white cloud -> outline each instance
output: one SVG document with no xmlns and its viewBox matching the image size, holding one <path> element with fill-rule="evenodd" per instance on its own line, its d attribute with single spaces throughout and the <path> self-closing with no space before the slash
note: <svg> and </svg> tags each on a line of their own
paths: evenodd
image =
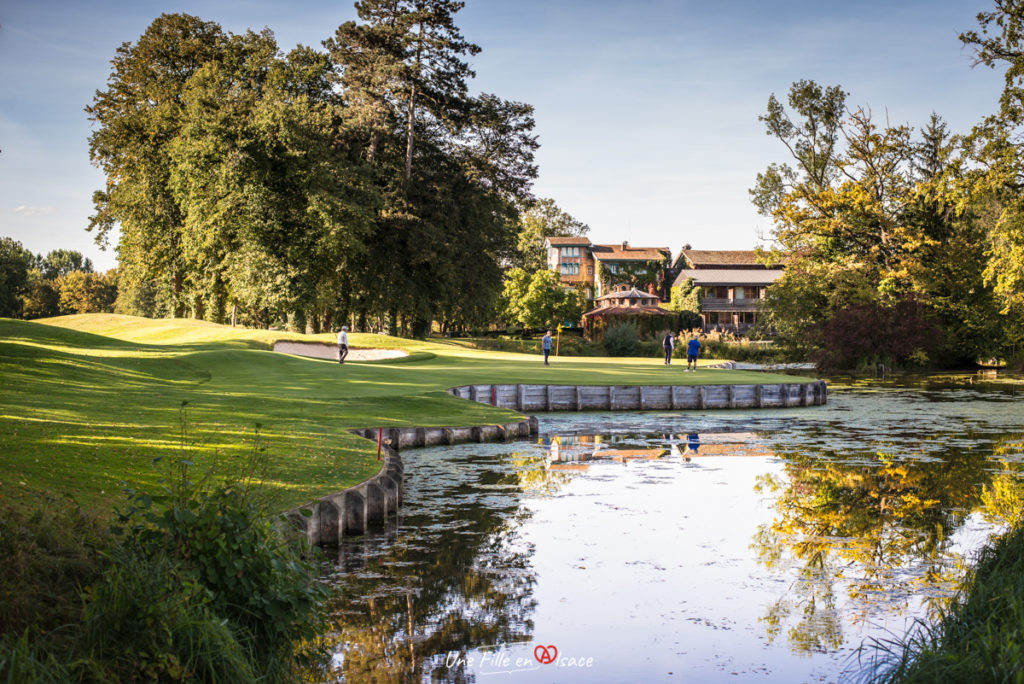
<svg viewBox="0 0 1024 684">
<path fill-rule="evenodd" d="M 20 205 L 11 210 L 14 212 L 27 217 L 45 215 L 51 214 L 56 210 L 55 207 L 47 206 L 40 206 Z"/>
</svg>

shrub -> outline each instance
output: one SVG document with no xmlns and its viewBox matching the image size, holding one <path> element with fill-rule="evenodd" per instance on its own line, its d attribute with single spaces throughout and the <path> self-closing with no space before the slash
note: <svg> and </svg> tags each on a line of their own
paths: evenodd
<svg viewBox="0 0 1024 684">
<path fill-rule="evenodd" d="M 0 517 L 0 622 L 5 626 L 0 641 L 0 681 L 178 681 L 188 679 L 211 682 L 298 681 L 301 668 L 320 665 L 323 654 L 317 646 L 324 629 L 323 609 L 328 592 L 315 566 L 304 559 L 305 548 L 283 529 L 284 521 L 266 512 L 256 477 L 215 483 L 210 475 L 195 483 L 190 479 L 191 463 L 182 458 L 157 494 L 128 490 L 126 504 L 108 533 L 104 522 L 69 505 L 46 501 L 33 513 L 5 509 Z M 252 469 L 259 465 L 255 449 Z"/>
<path fill-rule="evenodd" d="M 183 461 L 164 492 L 159 495 L 131 492 L 128 507 L 119 513 L 115 532 L 125 537 L 125 543 L 137 547 L 142 556 L 161 563 L 165 557 L 172 561 L 183 585 L 193 585 L 201 591 L 210 613 L 226 623 L 253 658 L 257 671 L 274 675 L 271 679 L 283 679 L 294 663 L 318 655 L 298 648 L 299 643 L 315 643 L 323 623 L 320 609 L 329 592 L 319 580 L 318 568 L 302 559 L 306 550 L 277 527 L 265 511 L 252 480 L 212 485 L 190 481 L 188 461 Z M 206 615 L 199 614 L 197 624 L 204 624 Z M 209 638 L 220 638 L 210 631 Z"/>
<path fill-rule="evenodd" d="M 606 331 L 603 339 L 605 349 L 609 356 L 635 356 L 639 350 L 639 328 L 634 322 L 621 322 L 611 326 Z"/>
<path fill-rule="evenodd" d="M 83 642 L 90 646 L 92 677 L 117 681 L 179 681 L 193 677 L 206 682 L 255 682 L 257 678 L 250 653 L 253 646 L 239 638 L 231 622 L 217 615 L 208 587 L 196 581 L 187 564 L 167 554 L 164 549 L 147 550 L 129 541 L 110 550 L 111 564 L 101 581 L 87 595 Z"/>
<path fill-rule="evenodd" d="M 682 332 L 674 355 L 685 359 L 686 344 L 695 334 L 699 337 L 702 346 L 700 353 L 701 358 L 710 359 L 722 359 L 743 362 L 768 364 L 773 363 L 798 362 L 805 360 L 793 356 L 791 352 L 770 342 L 754 340 L 728 332 L 713 331 L 705 333 L 695 330 Z"/>
<path fill-rule="evenodd" d="M 50 649 L 58 648 L 55 642 L 66 636 L 58 628 L 81 621 L 80 591 L 102 575 L 105 563 L 100 550 L 108 546 L 105 523 L 86 514 L 70 502 L 40 496 L 35 510 L 25 511 L 5 505 L 0 510 L 0 585 L 0 623 L 6 636 L 21 635 L 28 630 L 43 637 L 41 644 Z"/>
</svg>

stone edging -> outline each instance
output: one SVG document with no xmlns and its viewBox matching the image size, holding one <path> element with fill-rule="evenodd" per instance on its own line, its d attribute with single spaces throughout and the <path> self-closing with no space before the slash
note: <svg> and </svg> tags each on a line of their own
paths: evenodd
<svg viewBox="0 0 1024 684">
<path fill-rule="evenodd" d="M 380 428 L 382 463 L 381 470 L 373 477 L 357 485 L 288 511 L 286 517 L 311 545 L 338 546 L 344 537 L 364 534 L 367 530 L 383 526 L 389 517 L 396 514 L 400 505 L 404 468 L 398 452 L 402 448 L 453 444 L 469 442 L 501 441 L 538 434 L 538 421 L 534 416 L 517 422 L 504 424 L 468 427 L 428 427 Z M 349 430 L 353 434 L 373 440 L 378 439 L 378 428 Z"/>
</svg>

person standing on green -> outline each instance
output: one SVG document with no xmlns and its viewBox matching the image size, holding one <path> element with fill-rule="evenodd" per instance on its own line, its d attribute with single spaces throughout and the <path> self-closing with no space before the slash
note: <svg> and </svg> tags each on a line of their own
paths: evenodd
<svg viewBox="0 0 1024 684">
<path fill-rule="evenodd" d="M 542 339 L 542 345 L 544 357 L 544 365 L 550 365 L 548 360 L 551 348 L 552 339 L 550 330 L 548 330 Z"/>
<path fill-rule="evenodd" d="M 698 338 L 695 335 L 689 342 L 687 346 L 687 370 L 696 371 L 698 356 L 701 348 L 701 344 Z"/>
</svg>

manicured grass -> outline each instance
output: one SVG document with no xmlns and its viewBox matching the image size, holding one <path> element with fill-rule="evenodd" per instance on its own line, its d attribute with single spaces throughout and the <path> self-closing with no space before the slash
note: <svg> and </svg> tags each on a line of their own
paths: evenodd
<svg viewBox="0 0 1024 684">
<path fill-rule="evenodd" d="M 443 390 L 468 383 L 629 384 L 751 383 L 781 381 L 763 373 L 707 369 L 684 374 L 682 364 L 666 367 L 660 359 L 557 358 L 545 368 L 537 355 L 478 351 L 451 344 L 357 334 L 349 336 L 353 347 L 404 348 L 413 355 L 407 359 L 347 364 L 275 354 L 269 350 L 275 339 L 334 341 L 332 333 L 314 336 L 241 329 L 189 320 L 152 320 L 110 315 L 85 315 L 30 322 L 0 319 L 0 497 L 15 505 L 29 505 L 39 490 L 73 497 L 86 508 L 108 510 L 119 501 L 123 481 L 153 485 L 162 475 L 155 457 L 181 455 L 226 475 L 239 472 L 251 452 L 257 423 L 269 454 L 268 488 L 282 510 L 362 481 L 378 471 L 375 446 L 346 432 L 347 428 L 401 425 L 483 425 L 519 419 L 517 413 L 449 397 Z"/>
</svg>

